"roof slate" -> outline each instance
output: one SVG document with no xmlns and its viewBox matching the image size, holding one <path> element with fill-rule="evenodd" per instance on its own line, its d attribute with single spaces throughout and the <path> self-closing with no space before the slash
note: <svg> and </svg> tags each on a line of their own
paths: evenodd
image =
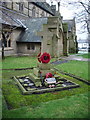
<svg viewBox="0 0 90 120">
<path fill-rule="evenodd" d="M 14 26 L 18 27 L 22 27 L 21 23 L 17 20 L 20 20 L 21 22 L 26 19 L 28 19 L 24 17 L 26 16 L 24 16 L 16 14 L 16 12 L 12 10 L 10 10 L 6 8 L 0 6 L 0 23 L 3 24 Z"/>
<path fill-rule="evenodd" d="M 17 38 L 17 42 L 41 42 L 41 37 L 36 35 L 36 32 L 41 31 L 42 27 L 42 25 L 47 23 L 47 18 L 32 18 L 29 20 L 24 21 L 24 23 L 28 29 L 24 31 L 22 31 L 18 39 Z"/>
</svg>

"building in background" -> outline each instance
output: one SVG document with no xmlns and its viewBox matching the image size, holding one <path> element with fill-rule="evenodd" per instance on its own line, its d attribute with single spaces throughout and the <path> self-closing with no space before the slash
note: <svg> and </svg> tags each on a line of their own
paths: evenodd
<svg viewBox="0 0 90 120">
<path fill-rule="evenodd" d="M 58 11 L 56 11 L 56 7 L 55 5 L 51 5 L 51 7 L 48 3 L 44 2 L 30 2 L 27 0 L 25 1 L 27 2 L 0 2 L 0 15 L 1 13 L 0 23 L 2 26 L 2 32 L 0 36 L 1 36 L 0 38 L 4 46 L 4 53 L 6 56 L 11 55 L 19 54 L 35 55 L 39 53 L 42 47 L 42 42 L 43 38 L 42 34 L 41 37 L 35 34 L 38 32 L 43 30 L 44 26 L 44 24 L 48 25 L 48 30 L 53 34 L 51 40 L 52 39 L 61 41 L 63 42 L 57 42 L 51 45 L 52 46 L 56 45 L 57 51 L 56 56 L 59 57 L 61 53 L 61 55 L 67 55 L 69 51 L 70 52 L 75 52 L 75 50 L 74 51 L 70 51 L 70 47 L 74 50 L 76 46 L 74 43 L 76 42 L 75 39 L 76 34 L 75 21 L 70 24 L 69 21 L 64 21 L 64 23 L 62 17 L 60 16 L 59 9 L 59 3 L 58 6 Z M 68 31 L 63 28 L 63 25 L 66 22 L 68 25 Z M 51 48 L 49 48 L 50 46 L 48 42 L 49 47 L 46 48 L 48 49 L 52 49 L 52 51 L 56 51 Z M 47 32 L 46 36 L 49 37 L 48 33 Z M 58 22 L 57 23 L 57 18 L 60 21 Z M 58 24 L 56 26 L 55 28 L 54 24 Z M 56 34 L 56 39 L 54 38 L 55 36 L 54 34 Z M 69 24 L 71 28 L 69 29 Z M 61 27 L 62 25 L 62 28 L 59 27 Z M 60 22 L 60 26 L 59 25 Z M 55 32 L 53 32 L 54 30 Z M 68 45 L 67 43 L 68 41 Z M 69 45 L 69 49 L 68 47 Z M 56 28 L 56 31 L 55 30 Z M 63 52 L 60 52 L 61 51 Z M 54 56 L 55 58 L 55 55 Z"/>
<path fill-rule="evenodd" d="M 67 42 L 68 46 L 68 53 L 76 53 L 77 51 L 77 43 L 78 45 L 77 40 L 76 31 L 76 27 L 75 18 L 68 20 L 63 20 L 63 22 L 68 24 L 68 44 Z"/>
<path fill-rule="evenodd" d="M 17 49 L 18 45 L 17 42 L 16 42 L 21 32 L 26 30 L 26 26 L 24 25 L 25 21 L 28 21 L 34 18 L 39 18 L 53 16 L 55 15 L 55 10 L 50 5 L 45 2 L 46 3 L 42 2 L 43 3 L 39 2 L 29 2 L 26 0 L 26 2 L 0 2 L 0 12 L 1 16 L 0 23 L 2 25 L 2 29 L 4 38 L 3 42 L 4 44 L 4 50 L 5 55 L 11 55 L 19 53 L 18 48 Z M 31 41 L 34 41 L 29 39 L 28 41 L 32 44 Z M 54 12 L 51 11 L 53 10 Z M 30 25 L 29 27 L 31 27 Z M 28 52 L 27 53 L 28 55 Z"/>
<path fill-rule="evenodd" d="M 89 44 L 88 40 L 84 39 L 79 39 L 78 42 L 78 50 L 81 51 L 88 51 L 89 45 Z"/>
</svg>

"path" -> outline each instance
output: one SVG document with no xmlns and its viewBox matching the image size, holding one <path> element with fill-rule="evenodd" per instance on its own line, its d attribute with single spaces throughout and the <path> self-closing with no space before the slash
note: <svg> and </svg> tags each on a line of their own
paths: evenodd
<svg viewBox="0 0 90 120">
<path fill-rule="evenodd" d="M 90 59 L 86 58 L 81 57 L 83 56 L 77 56 L 82 54 L 75 54 L 73 55 L 69 55 L 68 57 L 66 56 L 60 57 L 59 60 L 53 62 L 50 64 L 59 64 L 66 63 L 70 60 L 85 61 L 90 61 Z"/>
<path fill-rule="evenodd" d="M 68 60 L 72 60 L 83 61 L 90 61 L 90 59 L 86 58 L 81 57 L 83 56 L 76 56 L 80 54 L 78 54 L 74 55 L 69 55 L 68 57 L 64 56 L 65 57 L 60 57 L 60 59 Z"/>
<path fill-rule="evenodd" d="M 69 61 L 67 60 L 62 60 L 64 61 L 60 60 L 56 60 L 58 61 L 51 62 L 51 64 L 58 64 L 67 63 Z"/>
</svg>

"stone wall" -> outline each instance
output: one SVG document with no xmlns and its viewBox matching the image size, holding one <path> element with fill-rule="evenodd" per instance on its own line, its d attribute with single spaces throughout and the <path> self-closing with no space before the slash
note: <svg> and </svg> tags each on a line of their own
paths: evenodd
<svg viewBox="0 0 90 120">
<path fill-rule="evenodd" d="M 16 41 L 21 32 L 21 30 L 19 29 L 15 29 L 17 30 L 13 30 L 11 34 L 11 46 L 9 47 L 4 47 L 4 55 L 7 56 L 13 55 L 17 54 L 17 46 Z M 2 51 L 2 50 L 1 49 L 1 51 Z"/>
<path fill-rule="evenodd" d="M 68 36 L 68 24 L 67 23 L 63 23 L 63 55 L 68 56 L 69 43 Z"/>
<path fill-rule="evenodd" d="M 76 35 L 72 34 L 72 32 L 69 32 L 69 53 L 76 53 L 76 43 L 75 36 Z"/>
<path fill-rule="evenodd" d="M 10 2 L 7 2 L 7 3 L 6 7 L 13 10 L 23 14 L 30 17 L 47 17 L 52 16 L 52 15 L 44 10 L 37 6 L 32 3 L 29 2 L 28 4 L 28 1 L 24 1 L 26 2 L 22 2 L 21 1 L 19 5 L 19 2 L 12 2 L 14 3 Z M 32 16 L 32 11 L 34 7 L 35 11 L 35 16 Z M 24 9 L 20 10 L 20 4 L 22 3 L 23 4 L 23 8 Z"/>
<path fill-rule="evenodd" d="M 72 21 L 72 25 L 71 32 L 68 32 L 69 42 L 69 53 L 76 53 L 76 46 L 77 42 L 76 35 L 76 29 L 75 18 L 73 18 Z"/>
<path fill-rule="evenodd" d="M 37 56 L 40 52 L 41 43 L 17 43 L 17 54 L 22 54 L 23 55 L 23 54 L 26 54 L 31 56 Z M 31 46 L 34 46 L 34 47 L 31 47 Z M 29 46 L 30 46 L 30 47 Z M 31 48 L 30 48 L 31 47 Z"/>
<path fill-rule="evenodd" d="M 9 56 L 14 55 L 14 49 L 12 48 L 4 48 L 4 54 L 5 56 Z"/>
<path fill-rule="evenodd" d="M 21 30 L 19 29 L 15 29 L 17 30 L 13 30 L 12 37 L 11 47 L 14 49 L 14 54 L 17 54 L 17 45 L 16 41 L 18 38 L 21 32 Z"/>
<path fill-rule="evenodd" d="M 66 23 L 68 26 L 68 42 L 67 40 L 68 51 L 66 52 L 71 53 L 76 53 L 77 49 L 77 42 L 76 29 L 75 18 L 68 20 L 64 20 L 63 22 L 64 26 Z"/>
</svg>

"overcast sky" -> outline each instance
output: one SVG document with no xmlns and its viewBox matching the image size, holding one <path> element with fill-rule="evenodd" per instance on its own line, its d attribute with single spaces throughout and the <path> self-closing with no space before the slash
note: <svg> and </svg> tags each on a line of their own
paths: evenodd
<svg viewBox="0 0 90 120">
<path fill-rule="evenodd" d="M 74 8 L 70 9 L 69 7 L 65 7 L 61 5 L 60 9 L 61 17 L 62 15 L 64 20 L 67 19 L 73 19 L 75 11 Z M 80 31 L 81 27 L 80 29 L 81 25 L 80 24 L 76 24 L 76 29 L 77 29 L 76 33 L 77 35 L 77 39 L 80 39 L 78 38 L 82 39 L 86 39 L 87 37 L 87 33 L 86 32 L 81 34 Z M 59 0 L 52 0 L 53 2 L 53 4 L 57 5 L 57 2 L 55 2 Z M 51 0 L 46 0 L 46 2 L 48 2 L 51 6 Z M 81 0 L 83 1 L 85 0 Z M 69 0 L 67 0 L 67 1 L 68 1 Z M 78 0 L 76 0 L 76 1 L 77 1 Z"/>
</svg>

